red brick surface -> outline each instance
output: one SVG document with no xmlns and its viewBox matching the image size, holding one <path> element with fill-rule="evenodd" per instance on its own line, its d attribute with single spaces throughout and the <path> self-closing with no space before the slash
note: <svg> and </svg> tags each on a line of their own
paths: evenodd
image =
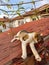
<svg viewBox="0 0 49 65">
<path fill-rule="evenodd" d="M 49 18 L 44 18 L 46 19 L 43 19 L 36 21 L 33 22 L 33 21 L 20 26 L 16 28 L 13 28 L 6 32 L 0 34 L 0 65 L 3 65 L 10 60 L 16 57 L 16 58 L 20 58 L 21 54 L 21 45 L 20 41 L 16 40 L 16 41 L 12 43 L 10 42 L 13 37 L 13 35 L 15 35 L 18 31 L 22 30 L 26 30 L 32 32 L 30 31 L 34 31 L 42 33 L 43 35 L 44 36 L 49 34 Z"/>
</svg>

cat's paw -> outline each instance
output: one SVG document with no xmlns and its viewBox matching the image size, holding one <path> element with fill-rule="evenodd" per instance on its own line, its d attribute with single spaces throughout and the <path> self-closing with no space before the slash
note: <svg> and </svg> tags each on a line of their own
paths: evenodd
<svg viewBox="0 0 49 65">
<path fill-rule="evenodd" d="M 40 62 L 42 60 L 40 56 L 35 57 L 36 60 Z"/>
<path fill-rule="evenodd" d="M 21 58 L 26 59 L 27 57 L 28 56 L 22 55 Z"/>
</svg>

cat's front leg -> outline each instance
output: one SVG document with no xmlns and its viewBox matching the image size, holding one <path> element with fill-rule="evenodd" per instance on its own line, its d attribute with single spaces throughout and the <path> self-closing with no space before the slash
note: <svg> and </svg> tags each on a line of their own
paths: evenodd
<svg viewBox="0 0 49 65">
<path fill-rule="evenodd" d="M 38 53 L 34 45 L 34 42 L 31 42 L 30 45 L 30 47 L 34 55 L 36 60 L 39 61 L 41 61 L 41 58 Z"/>
<path fill-rule="evenodd" d="M 28 58 L 27 57 L 27 50 L 26 49 L 27 43 L 22 42 L 22 56 L 20 56 L 24 59 Z"/>
</svg>

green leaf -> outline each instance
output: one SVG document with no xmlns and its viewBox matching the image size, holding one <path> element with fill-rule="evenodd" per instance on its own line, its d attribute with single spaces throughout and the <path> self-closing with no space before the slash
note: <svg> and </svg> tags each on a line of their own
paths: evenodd
<svg viewBox="0 0 49 65">
<path fill-rule="evenodd" d="M 6 15 L 8 15 L 8 13 L 4 12 L 2 12 Z"/>
<path fill-rule="evenodd" d="M 0 11 L 7 13 L 8 12 L 2 9 L 0 9 Z"/>
<path fill-rule="evenodd" d="M 20 16 L 21 14 L 20 15 L 20 10 L 17 10 L 16 13 L 17 14 Z"/>
<path fill-rule="evenodd" d="M 8 15 L 8 12 L 2 9 L 0 9 L 0 12 L 1 10 L 4 14 Z"/>
<path fill-rule="evenodd" d="M 21 14 L 18 12 L 15 13 L 20 16 Z"/>
<path fill-rule="evenodd" d="M 3 25 L 5 23 L 1 22 L 0 21 L 0 25 Z"/>
<path fill-rule="evenodd" d="M 11 5 L 7 5 L 7 8 L 10 9 L 12 8 Z"/>
<path fill-rule="evenodd" d="M 2 9 L 0 9 L 0 11 L 6 12 L 6 13 L 8 12 Z"/>
<path fill-rule="evenodd" d="M 48 13 L 48 8 L 46 8 L 46 13 Z"/>
<path fill-rule="evenodd" d="M 32 3 L 35 4 L 35 2 L 36 1 L 32 0 Z"/>
<path fill-rule="evenodd" d="M 19 9 L 26 9 L 24 7 L 20 7 Z"/>
</svg>

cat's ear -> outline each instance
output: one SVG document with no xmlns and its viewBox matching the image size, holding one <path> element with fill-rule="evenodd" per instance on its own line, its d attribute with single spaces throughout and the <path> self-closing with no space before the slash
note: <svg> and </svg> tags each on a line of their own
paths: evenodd
<svg viewBox="0 0 49 65">
<path fill-rule="evenodd" d="M 27 34 L 21 38 L 25 41 L 29 38 L 29 35 Z"/>
</svg>

